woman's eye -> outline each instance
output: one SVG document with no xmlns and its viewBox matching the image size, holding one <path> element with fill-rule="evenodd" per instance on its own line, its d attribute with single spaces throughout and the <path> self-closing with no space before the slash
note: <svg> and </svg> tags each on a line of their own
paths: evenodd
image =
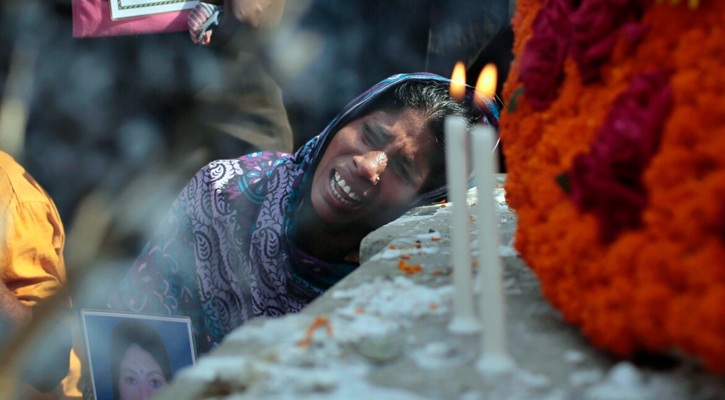
<svg viewBox="0 0 725 400">
<path fill-rule="evenodd" d="M 157 378 L 153 378 L 155 379 L 151 379 L 150 383 L 149 383 L 152 388 L 156 389 L 161 387 L 165 385 L 165 381 Z"/>
<path fill-rule="evenodd" d="M 135 385 L 136 383 L 136 379 L 133 377 L 125 377 L 123 380 L 125 384 L 130 385 Z"/>
<path fill-rule="evenodd" d="M 378 147 L 379 143 L 378 139 L 375 133 L 366 125 L 364 125 L 363 128 L 363 141 L 369 146 L 376 148 Z"/>
<path fill-rule="evenodd" d="M 395 167 L 396 171 L 397 174 L 405 181 L 410 184 L 414 184 L 413 180 L 406 167 L 400 163 L 396 163 Z"/>
</svg>

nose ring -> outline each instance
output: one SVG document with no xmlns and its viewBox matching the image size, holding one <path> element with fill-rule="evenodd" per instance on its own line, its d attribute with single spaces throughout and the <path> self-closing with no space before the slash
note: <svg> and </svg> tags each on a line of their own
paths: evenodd
<svg viewBox="0 0 725 400">
<path fill-rule="evenodd" d="M 374 183 L 374 185 L 377 185 L 378 184 L 380 180 L 380 176 L 376 176 Z"/>
</svg>

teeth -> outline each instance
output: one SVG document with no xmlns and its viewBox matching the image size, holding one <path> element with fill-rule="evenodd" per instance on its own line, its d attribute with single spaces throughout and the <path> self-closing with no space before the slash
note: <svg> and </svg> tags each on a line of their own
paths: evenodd
<svg viewBox="0 0 725 400">
<path fill-rule="evenodd" d="M 342 197 L 342 195 L 337 191 L 336 183 L 340 186 L 345 193 L 352 199 L 358 202 L 362 199 L 355 192 L 351 191 L 351 189 L 341 177 L 337 171 L 334 172 L 334 178 L 330 180 L 330 185 L 335 196 L 337 198 L 344 204 L 352 206 L 357 205 L 357 203 L 352 202 Z"/>
</svg>

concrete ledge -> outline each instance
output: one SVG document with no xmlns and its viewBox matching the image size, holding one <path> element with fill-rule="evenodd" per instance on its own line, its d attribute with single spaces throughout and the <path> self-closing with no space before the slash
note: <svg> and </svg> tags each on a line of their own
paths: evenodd
<svg viewBox="0 0 725 400">
<path fill-rule="evenodd" d="M 500 399 L 585 399 L 590 400 L 661 399 L 725 399 L 725 381 L 701 371 L 695 362 L 677 361 L 675 367 L 662 371 L 617 361 L 591 346 L 542 296 L 537 279 L 509 246 L 516 226 L 515 215 L 505 206 L 502 187 L 493 194 L 498 202 L 501 238 L 500 254 L 505 258 L 505 286 L 509 351 L 517 366 L 507 373 L 495 375 L 479 373 L 474 366 L 479 355 L 480 335 L 453 335 L 446 330 L 451 314 L 452 287 L 449 258 L 449 223 L 451 204 L 419 207 L 366 237 L 361 246 L 361 267 L 298 314 L 272 320 L 255 320 L 233 332 L 218 349 L 203 357 L 195 367 L 183 371 L 158 398 L 172 400 L 211 398 L 330 399 Z M 475 207 L 476 196 L 469 192 L 469 205 Z M 401 259 L 407 272 L 399 268 Z M 478 240 L 473 230 L 472 241 Z"/>
</svg>

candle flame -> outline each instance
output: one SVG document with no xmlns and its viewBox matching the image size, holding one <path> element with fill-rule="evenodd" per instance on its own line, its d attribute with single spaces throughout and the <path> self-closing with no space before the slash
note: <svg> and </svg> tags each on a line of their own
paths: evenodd
<svg viewBox="0 0 725 400">
<path fill-rule="evenodd" d="M 488 63 L 483 69 L 480 74 L 477 82 L 475 92 L 476 90 L 475 102 L 481 107 L 485 106 L 484 100 L 493 98 L 495 96 L 497 81 L 497 67 L 492 63 Z"/>
<path fill-rule="evenodd" d="M 459 102 L 463 102 L 465 98 L 465 67 L 462 61 L 458 61 L 455 66 L 452 75 L 450 87 L 450 94 L 453 99 Z"/>
</svg>

